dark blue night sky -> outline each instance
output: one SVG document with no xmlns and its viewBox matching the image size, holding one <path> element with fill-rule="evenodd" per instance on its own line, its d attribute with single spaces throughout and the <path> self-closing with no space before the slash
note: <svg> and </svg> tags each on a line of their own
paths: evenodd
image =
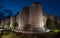
<svg viewBox="0 0 60 38">
<path fill-rule="evenodd" d="M 54 14 L 56 16 L 60 17 L 60 0 L 0 0 L 0 18 L 4 16 L 12 15 L 16 15 L 19 10 L 20 12 L 23 7 L 26 7 L 30 5 L 34 2 L 40 2 L 42 5 L 42 7 L 45 13 L 48 14 Z M 7 13 L 6 12 L 10 11 L 11 12 Z M 8 11 L 6 11 L 7 9 Z"/>
</svg>

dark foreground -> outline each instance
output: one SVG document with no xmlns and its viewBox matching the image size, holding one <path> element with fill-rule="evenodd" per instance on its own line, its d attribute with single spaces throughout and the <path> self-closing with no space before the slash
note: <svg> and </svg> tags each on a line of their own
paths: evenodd
<svg viewBox="0 0 60 38">
<path fill-rule="evenodd" d="M 18 33 L 10 31 L 3 31 L 1 32 L 0 33 L 0 38 L 60 38 L 60 32 L 50 32 L 46 33 L 34 34 L 28 34 Z"/>
</svg>

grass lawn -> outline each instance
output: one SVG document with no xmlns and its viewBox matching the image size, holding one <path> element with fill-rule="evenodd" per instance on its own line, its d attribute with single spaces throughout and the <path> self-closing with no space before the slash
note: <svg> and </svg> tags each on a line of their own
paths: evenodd
<svg viewBox="0 0 60 38">
<path fill-rule="evenodd" d="M 2 32 L 0 32 L 0 38 L 56 38 L 60 37 L 60 32 L 50 32 L 37 34 L 28 34 L 18 33 L 10 31 L 11 32 L 4 31 Z"/>
</svg>

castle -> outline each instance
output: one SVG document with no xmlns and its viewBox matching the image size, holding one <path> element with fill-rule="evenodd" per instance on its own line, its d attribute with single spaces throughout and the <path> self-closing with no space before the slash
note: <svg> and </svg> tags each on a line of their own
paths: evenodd
<svg viewBox="0 0 60 38">
<path fill-rule="evenodd" d="M 3 26 L 5 24 L 3 23 L 8 23 L 9 21 L 10 25 L 10 28 L 15 21 L 18 25 L 18 26 L 17 30 L 18 28 L 20 31 L 24 31 L 28 32 L 26 31 L 33 32 L 39 32 L 37 33 L 45 32 L 46 28 L 45 30 L 45 27 L 47 23 L 48 18 L 54 21 L 58 20 L 57 21 L 58 24 L 60 21 L 59 19 L 55 19 L 54 15 L 47 15 L 43 13 L 45 12 L 43 12 L 41 4 L 37 3 L 35 3 L 31 4 L 29 7 L 25 7 L 18 13 L 20 14 L 18 14 L 14 17 L 15 16 L 11 16 L 8 20 L 8 17 L 7 20 L 1 20 L 1 25 L 0 26 Z"/>
</svg>

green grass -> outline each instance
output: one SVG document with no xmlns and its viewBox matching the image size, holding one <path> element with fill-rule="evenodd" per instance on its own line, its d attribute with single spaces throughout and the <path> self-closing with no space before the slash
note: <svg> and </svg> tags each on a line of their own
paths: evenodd
<svg viewBox="0 0 60 38">
<path fill-rule="evenodd" d="M 13 32 L 9 32 L 5 31 L 0 33 L 0 38 L 37 38 L 35 37 L 42 38 L 52 38 L 56 36 L 56 35 L 60 33 L 60 32 L 50 32 L 37 34 L 25 34 Z"/>
</svg>

